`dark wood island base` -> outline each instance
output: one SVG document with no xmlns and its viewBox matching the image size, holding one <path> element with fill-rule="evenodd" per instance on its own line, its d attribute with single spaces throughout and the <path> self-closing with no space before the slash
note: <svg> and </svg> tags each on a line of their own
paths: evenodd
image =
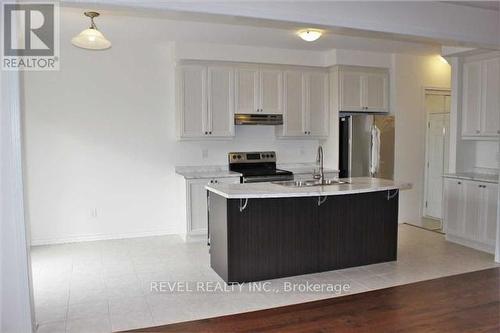
<svg viewBox="0 0 500 333">
<path fill-rule="evenodd" d="M 385 190 L 376 192 L 323 196 L 239 199 L 228 199 L 209 191 L 210 255 L 211 266 L 226 283 L 238 283 L 271 279 L 397 260 L 398 190 L 389 191 Z"/>
</svg>

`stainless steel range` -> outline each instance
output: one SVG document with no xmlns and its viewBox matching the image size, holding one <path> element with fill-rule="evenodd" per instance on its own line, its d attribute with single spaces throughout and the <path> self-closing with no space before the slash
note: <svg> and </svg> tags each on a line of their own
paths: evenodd
<svg viewBox="0 0 500 333">
<path fill-rule="evenodd" d="M 228 154 L 229 170 L 241 173 L 242 175 L 240 179 L 240 183 L 270 182 L 273 181 L 280 181 L 293 180 L 293 173 L 289 171 L 278 169 L 276 167 L 276 153 L 273 151 L 268 151 L 266 152 L 231 152 Z"/>
</svg>

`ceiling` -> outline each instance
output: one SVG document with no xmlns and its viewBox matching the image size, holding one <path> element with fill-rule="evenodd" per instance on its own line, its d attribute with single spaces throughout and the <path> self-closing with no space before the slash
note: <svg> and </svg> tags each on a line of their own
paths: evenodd
<svg viewBox="0 0 500 333">
<path fill-rule="evenodd" d="M 380 34 L 366 33 L 355 31 L 333 31 L 325 27 L 323 36 L 315 42 L 305 42 L 296 35 L 297 31 L 308 27 L 292 22 L 285 22 L 229 16 L 205 15 L 167 11 L 157 11 L 111 7 L 105 7 L 100 10 L 104 17 L 114 17 L 121 20 L 139 20 L 143 18 L 152 18 L 156 24 L 160 25 L 157 30 L 161 35 L 157 38 L 164 38 L 168 36 L 172 41 L 191 43 L 207 43 L 250 46 L 315 51 L 325 51 L 335 49 L 345 49 L 372 52 L 395 53 L 402 53 L 420 55 L 432 55 L 440 53 L 440 45 L 430 42 L 420 42 L 395 38 L 389 38 Z M 81 8 L 70 6 L 62 7 L 63 12 L 71 12 L 81 17 Z M 108 22 L 102 18 L 101 22 Z"/>
<path fill-rule="evenodd" d="M 445 2 L 450 3 L 455 5 L 459 5 L 472 7 L 486 9 L 500 11 L 500 1 L 447 1 Z"/>
</svg>

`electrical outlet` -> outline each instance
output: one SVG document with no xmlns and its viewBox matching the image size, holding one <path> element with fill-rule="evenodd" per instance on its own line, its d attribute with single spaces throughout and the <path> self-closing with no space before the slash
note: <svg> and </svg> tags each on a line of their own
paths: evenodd
<svg viewBox="0 0 500 333">
<path fill-rule="evenodd" d="M 91 219 L 92 218 L 96 218 L 98 217 L 98 213 L 97 208 L 92 208 L 90 212 Z"/>
<path fill-rule="evenodd" d="M 202 158 L 204 159 L 208 158 L 208 149 L 204 148 L 203 150 L 202 148 Z"/>
</svg>

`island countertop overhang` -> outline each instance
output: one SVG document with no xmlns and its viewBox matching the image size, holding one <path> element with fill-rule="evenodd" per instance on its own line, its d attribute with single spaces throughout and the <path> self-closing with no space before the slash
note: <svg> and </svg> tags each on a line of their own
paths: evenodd
<svg viewBox="0 0 500 333">
<path fill-rule="evenodd" d="M 254 183 L 232 184 L 212 184 L 205 186 L 207 190 L 228 199 L 274 198 L 297 197 L 305 197 L 343 195 L 361 193 L 396 190 L 406 190 L 412 187 L 411 183 L 390 180 L 377 178 L 361 177 L 342 179 L 350 183 L 321 186 L 303 187 L 290 187 L 272 183 Z"/>
</svg>

